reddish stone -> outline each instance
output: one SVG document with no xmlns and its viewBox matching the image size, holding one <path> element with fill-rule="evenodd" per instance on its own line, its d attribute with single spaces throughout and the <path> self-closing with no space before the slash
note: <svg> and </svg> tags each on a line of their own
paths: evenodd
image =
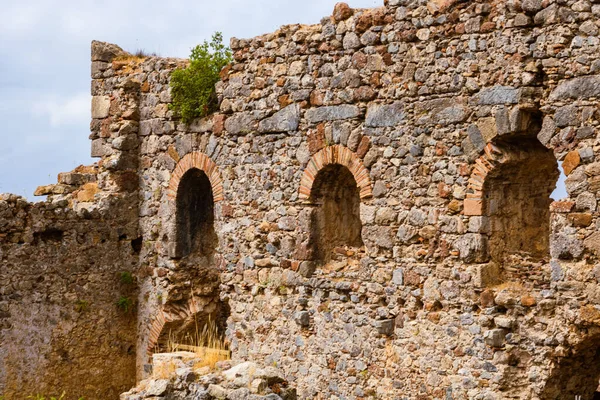
<svg viewBox="0 0 600 400">
<path fill-rule="evenodd" d="M 155 270 L 157 278 L 158 277 L 164 277 L 168 275 L 168 270 L 164 268 L 156 268 Z"/>
<path fill-rule="evenodd" d="M 407 29 L 409 30 L 404 30 L 400 32 L 400 36 L 399 40 L 403 42 L 414 42 L 417 38 L 416 34 L 416 30 L 412 29 Z"/>
<path fill-rule="evenodd" d="M 100 131 L 99 136 L 102 138 L 108 138 L 111 136 L 110 127 L 111 123 L 112 125 L 113 118 L 109 117 L 104 119 L 103 119 L 100 126 Z"/>
<path fill-rule="evenodd" d="M 354 91 L 354 93 L 355 99 L 361 101 L 369 101 L 375 99 L 376 95 L 376 93 L 371 87 L 367 86 L 362 86 L 358 88 Z"/>
<path fill-rule="evenodd" d="M 324 95 L 322 91 L 316 90 L 312 91 L 312 92 L 310 96 L 310 104 L 313 106 L 319 106 L 323 105 Z"/>
<path fill-rule="evenodd" d="M 575 205 L 575 203 L 571 201 L 554 201 L 550 206 L 550 211 L 556 213 L 567 213 L 571 212 L 571 211 Z"/>
<path fill-rule="evenodd" d="M 357 32 L 358 33 L 362 33 L 368 30 L 373 24 L 373 17 L 371 13 L 369 12 L 364 12 L 356 21 L 355 28 Z"/>
<path fill-rule="evenodd" d="M 485 33 L 494 31 L 496 27 L 496 24 L 493 22 L 489 21 L 482 23 L 480 30 Z"/>
<path fill-rule="evenodd" d="M 370 140 L 367 136 L 363 136 L 361 140 L 357 149 L 356 153 L 358 157 L 363 158 L 366 154 L 368 151 L 370 147 Z"/>
<path fill-rule="evenodd" d="M 355 68 L 360 69 L 362 69 L 366 66 L 367 62 L 367 57 L 364 53 L 360 52 L 356 52 L 352 57 L 352 64 Z"/>
<path fill-rule="evenodd" d="M 370 80 L 369 79 L 370 84 L 374 86 L 375 87 L 379 87 L 381 86 L 380 73 L 378 72 L 376 72 L 372 74 Z"/>
<path fill-rule="evenodd" d="M 520 300 L 521 304 L 522 305 L 526 307 L 531 307 L 537 304 L 537 303 L 536 299 L 532 296 L 528 294 L 526 294 L 522 296 Z"/>
<path fill-rule="evenodd" d="M 419 286 L 421 282 L 421 277 L 416 272 L 412 271 L 407 271 L 404 275 L 404 283 L 409 286 Z"/>
<path fill-rule="evenodd" d="M 478 216 L 482 215 L 483 211 L 483 201 L 480 199 L 466 198 L 463 203 L 464 207 L 464 215 L 469 216 Z"/>
<path fill-rule="evenodd" d="M 280 107 L 283 108 L 293 103 L 294 102 L 290 99 L 289 95 L 286 94 L 279 97 L 278 100 Z"/>
<path fill-rule="evenodd" d="M 464 163 L 459 165 L 459 174 L 462 176 L 470 176 L 471 174 L 471 166 L 468 164 Z"/>
<path fill-rule="evenodd" d="M 482 306 L 482 307 L 486 308 L 494 306 L 494 299 L 495 297 L 493 291 L 489 290 L 484 290 L 480 295 L 480 302 Z"/>
<path fill-rule="evenodd" d="M 231 71 L 232 65 L 233 64 L 227 64 L 220 72 L 220 76 L 221 80 L 226 81 L 228 80 L 229 72 Z"/>
<path fill-rule="evenodd" d="M 221 209 L 221 213 L 223 217 L 233 217 L 234 209 L 230 204 L 222 204 Z"/>
<path fill-rule="evenodd" d="M 439 182 L 438 187 L 438 195 L 442 198 L 447 198 L 450 196 L 451 190 L 450 186 L 446 184 L 443 182 Z"/>
<path fill-rule="evenodd" d="M 225 115 L 221 114 L 215 114 L 213 118 L 213 132 L 215 135 L 219 135 L 223 133 L 224 127 Z"/>
<path fill-rule="evenodd" d="M 439 142 L 436 145 L 436 155 L 439 156 L 443 156 L 446 154 L 447 150 L 447 148 L 443 143 Z"/>
<path fill-rule="evenodd" d="M 349 18 L 354 14 L 354 10 L 347 4 L 345 3 L 337 3 L 334 8 L 333 15 L 332 14 L 334 21 L 339 22 L 345 20 Z"/>
<path fill-rule="evenodd" d="M 572 225 L 576 227 L 586 227 L 590 225 L 592 221 L 592 215 L 588 213 L 573 213 L 568 215 L 568 218 Z"/>
<path fill-rule="evenodd" d="M 319 124 L 316 130 L 311 130 L 309 131 L 307 140 L 310 154 L 314 154 L 321 150 L 321 149 L 325 147 L 325 132 L 323 124 Z"/>
<path fill-rule="evenodd" d="M 437 323 L 440 321 L 440 316 L 439 312 L 432 312 L 427 314 L 427 318 L 430 322 Z"/>
<path fill-rule="evenodd" d="M 564 173 L 568 176 L 573 170 L 579 166 L 581 160 L 580 158 L 579 151 L 575 150 L 568 153 L 563 161 L 562 166 Z"/>
<path fill-rule="evenodd" d="M 394 62 L 390 53 L 384 52 L 386 53 L 382 54 L 382 58 L 384 62 L 387 66 L 390 66 L 394 64 Z"/>
<path fill-rule="evenodd" d="M 458 34 L 464 34 L 465 32 L 465 25 L 464 23 L 460 23 L 455 26 L 455 32 Z"/>
</svg>

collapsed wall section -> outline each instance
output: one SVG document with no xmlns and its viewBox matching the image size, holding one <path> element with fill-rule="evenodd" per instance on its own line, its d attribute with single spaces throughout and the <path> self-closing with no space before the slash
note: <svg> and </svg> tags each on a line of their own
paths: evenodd
<svg viewBox="0 0 600 400">
<path fill-rule="evenodd" d="M 64 392 L 67 398 L 115 398 L 135 383 L 138 293 L 137 276 L 139 254 L 143 244 L 138 232 L 138 149 L 139 87 L 132 80 L 123 80 L 112 86 L 92 84 L 92 156 L 102 159 L 92 166 L 81 166 L 70 172 L 58 174 L 58 183 L 39 187 L 34 194 L 49 197 L 46 201 L 31 204 L 18 196 L 0 195 L 0 364 L 0 394 L 7 399 L 22 399 L 31 396 L 59 396 Z M 107 64 L 119 56 L 128 56 L 117 47 L 94 42 L 92 46 L 92 76 L 97 77 L 100 64 Z"/>
</svg>

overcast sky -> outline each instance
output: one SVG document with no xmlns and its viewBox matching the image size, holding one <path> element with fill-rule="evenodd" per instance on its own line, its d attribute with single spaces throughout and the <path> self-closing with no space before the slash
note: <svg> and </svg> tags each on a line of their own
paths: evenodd
<svg viewBox="0 0 600 400">
<path fill-rule="evenodd" d="M 58 172 L 69 171 L 78 165 L 91 163 L 89 133 L 90 109 L 90 43 L 93 39 L 115 43 L 131 53 L 139 49 L 165 56 L 187 57 L 192 47 L 210 37 L 214 31 L 222 31 L 228 44 L 229 37 L 247 38 L 274 31 L 281 25 L 292 23 L 318 23 L 322 17 L 330 15 L 337 0 L 173 0 L 166 1 L 145 0 L 0 0 L 1 20 L 0 33 L 0 193 L 17 193 L 34 201 L 33 192 L 38 185 L 55 183 Z M 383 5 L 383 0 L 349 0 L 351 7 L 376 7 Z"/>
<path fill-rule="evenodd" d="M 229 37 L 247 38 L 274 31 L 281 25 L 292 23 L 318 23 L 322 17 L 330 15 L 337 0 L 171 0 L 167 1 L 145 0 L 0 0 L 1 20 L 0 33 L 0 193 L 16 193 L 33 200 L 33 192 L 37 186 L 56 182 L 56 176 L 59 172 L 71 170 L 78 165 L 91 163 L 89 133 L 90 107 L 90 43 L 93 39 L 115 43 L 131 52 L 141 49 L 164 56 L 187 57 L 192 47 L 210 37 L 214 31 L 222 31 L 228 44 Z M 349 0 L 352 7 L 374 7 L 383 5 L 383 0 Z"/>
</svg>

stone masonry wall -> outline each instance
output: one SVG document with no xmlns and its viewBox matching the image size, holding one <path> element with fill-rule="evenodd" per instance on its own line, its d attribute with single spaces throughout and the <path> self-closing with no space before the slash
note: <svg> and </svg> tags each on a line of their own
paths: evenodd
<svg viewBox="0 0 600 400">
<path fill-rule="evenodd" d="M 214 318 L 221 324 L 236 361 L 251 360 L 280 369 L 301 398 L 513 399 L 554 399 L 591 398 L 600 381 L 600 276 L 597 201 L 600 175 L 598 149 L 600 78 L 598 48 L 600 3 L 586 0 L 459 1 L 455 0 L 388 0 L 383 7 L 357 11 L 342 3 L 317 26 L 288 25 L 273 33 L 248 40 L 232 39 L 235 62 L 224 70 L 217 86 L 221 111 L 185 126 L 170 111 L 169 75 L 186 60 L 132 57 L 114 45 L 92 43 L 92 154 L 99 157 L 95 203 L 103 198 L 123 199 L 132 212 L 118 215 L 139 231 L 137 350 L 137 378 L 148 376 L 150 355 L 162 349 L 171 332 L 185 332 L 194 322 Z M 181 242 L 183 228 L 212 221 L 218 244 L 209 251 Z M 52 194 L 51 203 L 94 191 L 88 185 L 64 196 L 71 186 L 60 183 L 40 190 Z M 559 163 L 567 176 L 567 198 L 552 202 L 549 197 L 558 177 Z M 199 217 L 188 204 L 204 204 L 210 196 L 196 193 L 186 182 L 196 182 L 211 194 L 214 206 Z M 83 208 L 72 202 L 73 213 Z M 214 232 L 204 224 L 200 232 Z"/>
<path fill-rule="evenodd" d="M 231 41 L 236 61 L 222 73 L 220 113 L 185 127 L 167 111 L 166 72 L 148 72 L 140 82 L 150 82 L 149 92 L 142 96 L 141 134 L 143 162 L 141 229 L 144 235 L 143 262 L 154 268 L 143 290 L 150 303 L 140 315 L 140 368 L 160 338 L 165 324 L 215 309 L 187 306 L 174 310 L 165 307 L 178 265 L 168 248 L 176 246 L 175 199 L 182 174 L 197 167 L 214 177 L 213 190 L 222 190 L 222 199 L 215 200 L 215 228 L 219 238 L 216 260 L 221 276 L 220 302 L 228 304 L 227 333 L 235 359 L 260 361 L 281 368 L 303 398 L 569 398 L 577 394 L 588 397 L 595 391 L 600 375 L 594 368 L 599 311 L 596 224 L 597 79 L 597 5 L 588 1 L 389 1 L 384 7 L 362 11 L 338 4 L 333 15 L 312 26 L 292 25 L 258 38 Z M 342 246 L 325 265 L 314 256 L 312 233 L 316 205 L 310 195 L 317 173 L 330 164 L 343 165 L 353 174 L 361 200 L 362 247 Z M 557 165 L 539 146 L 549 148 L 568 174 L 568 198 L 551 205 L 548 197 L 558 178 Z M 489 188 L 534 182 L 510 198 L 497 218 Z M 533 216 L 519 215 L 518 200 L 531 199 Z M 167 62 L 153 59 L 143 62 L 143 71 L 155 71 Z M 541 224 L 513 241 L 522 222 Z M 211 159 L 210 171 L 192 159 Z M 153 86 L 152 73 L 165 79 Z M 548 231 L 548 240 L 532 238 Z M 511 250 L 494 256 L 505 245 Z"/>
<path fill-rule="evenodd" d="M 49 196 L 45 202 L 30 203 L 15 195 L 0 195 L 0 394 L 6 399 L 23 399 L 38 395 L 59 397 L 64 391 L 67 399 L 105 399 L 116 398 L 135 383 L 136 319 L 139 288 L 137 280 L 139 254 L 143 244 L 138 232 L 138 149 L 137 140 L 139 105 L 137 100 L 139 88 L 127 82 L 118 88 L 102 88 L 105 97 L 95 98 L 92 104 L 92 140 L 109 132 L 113 151 L 94 140 L 92 144 L 92 155 L 103 159 L 91 166 L 81 166 L 70 172 L 58 174 L 58 183 L 39 187 L 34 194 Z M 123 53 L 118 47 L 93 43 L 92 60 L 96 63 Z"/>
</svg>

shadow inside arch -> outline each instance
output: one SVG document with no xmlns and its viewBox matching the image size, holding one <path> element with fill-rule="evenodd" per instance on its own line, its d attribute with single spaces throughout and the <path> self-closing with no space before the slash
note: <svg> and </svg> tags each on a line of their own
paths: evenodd
<svg viewBox="0 0 600 400">
<path fill-rule="evenodd" d="M 542 400 L 572 400 L 577 398 L 583 400 L 600 400 L 599 384 L 600 378 L 600 330 L 596 330 L 594 334 L 586 337 L 580 344 L 573 348 L 569 356 L 561 358 L 555 362 L 553 370 L 540 397 Z"/>
</svg>

